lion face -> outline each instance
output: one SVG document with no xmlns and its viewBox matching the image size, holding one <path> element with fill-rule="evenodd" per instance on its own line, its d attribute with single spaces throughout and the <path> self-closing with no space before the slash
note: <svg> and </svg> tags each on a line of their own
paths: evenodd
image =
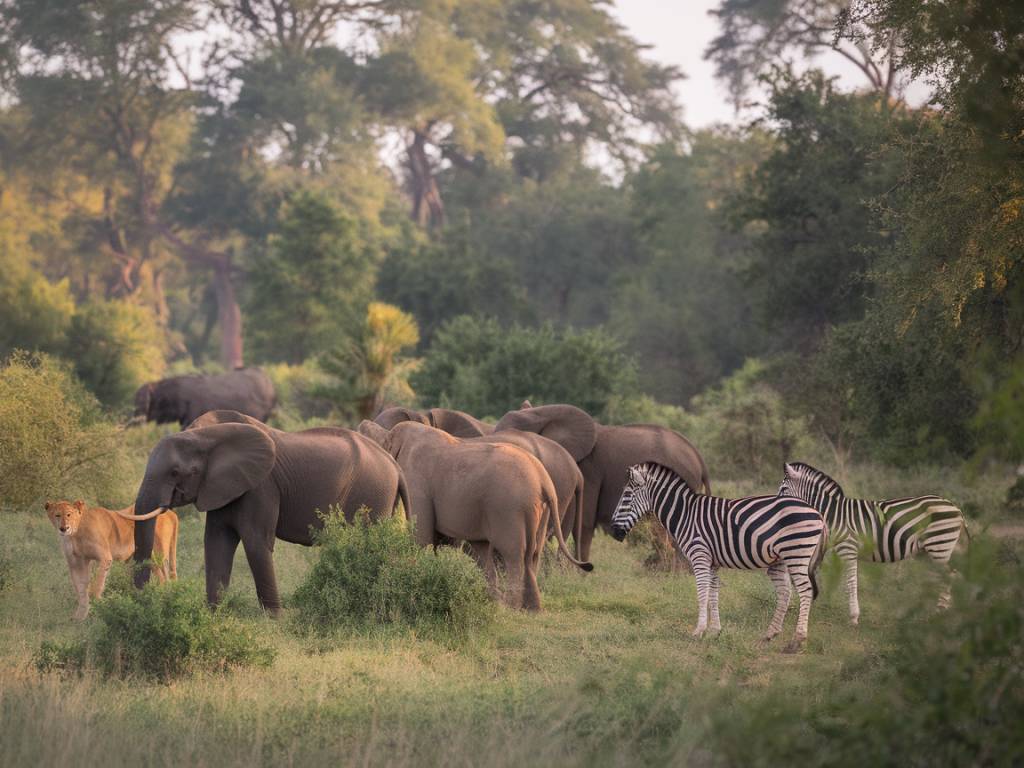
<svg viewBox="0 0 1024 768">
<path fill-rule="evenodd" d="M 86 504 L 81 500 L 77 500 L 73 504 L 66 501 L 46 502 L 45 508 L 51 522 L 62 536 L 73 536 L 79 528 Z"/>
</svg>

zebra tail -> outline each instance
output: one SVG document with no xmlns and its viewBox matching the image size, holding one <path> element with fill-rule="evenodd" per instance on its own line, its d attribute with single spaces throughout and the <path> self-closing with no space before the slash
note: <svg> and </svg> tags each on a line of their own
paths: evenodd
<svg viewBox="0 0 1024 768">
<path fill-rule="evenodd" d="M 824 557 L 829 531 L 826 523 L 824 525 L 818 543 L 812 555 L 809 566 L 808 573 L 812 588 L 812 600 L 816 599 L 820 592 L 817 580 L 817 572 Z"/>
</svg>

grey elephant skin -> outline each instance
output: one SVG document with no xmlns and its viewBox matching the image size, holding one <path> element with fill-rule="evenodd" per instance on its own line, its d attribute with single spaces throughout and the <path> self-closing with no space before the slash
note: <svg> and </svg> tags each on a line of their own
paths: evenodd
<svg viewBox="0 0 1024 768">
<path fill-rule="evenodd" d="M 584 481 L 582 473 L 570 454 L 559 444 L 538 434 L 512 429 L 470 439 L 475 442 L 512 444 L 524 450 L 539 460 L 551 478 L 558 498 L 559 518 L 562 532 L 573 531 L 576 558 L 580 560 L 580 544 L 584 516 L 583 511 Z M 553 526 L 549 526 L 549 537 L 555 534 Z"/>
<path fill-rule="evenodd" d="M 374 422 L 362 421 L 360 431 L 373 437 L 399 462 L 408 484 L 417 542 L 424 547 L 460 541 L 467 542 L 489 581 L 493 593 L 497 592 L 495 555 L 499 555 L 508 573 L 509 590 L 504 597 L 509 606 L 539 611 L 541 603 L 536 575 L 549 521 L 553 515 L 560 551 L 572 562 L 587 571 L 593 567 L 575 560 L 567 550 L 557 518 L 557 495 L 548 472 L 536 458 L 514 445 L 463 440 L 418 422 L 404 421 L 387 431 Z"/>
<path fill-rule="evenodd" d="M 260 368 L 250 367 L 216 375 L 191 375 L 179 376 L 145 384 L 135 393 L 135 417 L 160 424 L 177 422 L 184 428 L 204 413 L 215 410 L 227 409 L 234 410 L 264 422 L 269 418 L 276 402 L 274 385 Z"/>
<path fill-rule="evenodd" d="M 578 464 L 584 479 L 584 505 L 579 557 L 588 561 L 595 528 L 610 530 L 612 517 L 625 485 L 629 468 L 637 463 L 657 462 L 675 471 L 694 489 L 703 488 L 705 493 L 711 493 L 707 468 L 701 455 L 685 437 L 665 427 L 643 424 L 619 426 L 602 425 L 581 409 L 571 405 L 559 404 L 533 407 L 526 401 L 521 409 L 506 413 L 495 427 L 496 434 L 511 429 L 539 434 L 556 442 L 566 449 Z"/>
<path fill-rule="evenodd" d="M 207 598 L 214 605 L 229 584 L 235 552 L 240 541 L 253 575 L 261 607 L 277 616 L 281 606 L 272 556 L 276 539 L 309 546 L 313 543 L 311 531 L 323 526 L 316 510 L 327 512 L 331 505 L 338 505 L 348 517 L 365 505 L 374 517 L 393 513 L 399 500 L 410 510 L 404 479 L 396 461 L 374 441 L 352 430 L 328 427 L 293 433 L 276 430 L 238 412 L 217 411 L 204 414 L 184 431 L 164 437 L 151 452 L 136 502 L 135 551 L 137 587 L 149 579 L 149 568 L 144 565 L 152 553 L 155 524 L 153 513 L 191 503 L 207 514 L 204 541 Z"/>
<path fill-rule="evenodd" d="M 392 407 L 382 410 L 373 421 L 388 431 L 400 423 L 407 421 L 423 424 L 439 429 L 456 437 L 465 438 L 477 437 L 493 433 L 493 427 L 465 412 L 441 408 L 435 408 L 424 411 L 401 407 Z"/>
</svg>

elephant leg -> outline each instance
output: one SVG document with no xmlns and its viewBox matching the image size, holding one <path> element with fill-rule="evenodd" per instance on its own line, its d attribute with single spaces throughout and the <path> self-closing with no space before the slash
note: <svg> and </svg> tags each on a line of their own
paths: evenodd
<svg viewBox="0 0 1024 768">
<path fill-rule="evenodd" d="M 413 513 L 413 523 L 415 540 L 421 547 L 430 546 L 436 546 L 437 541 L 436 532 L 436 519 L 432 499 L 428 496 L 421 494 L 411 496 L 410 503 Z"/>
<path fill-rule="evenodd" d="M 496 570 L 494 560 L 491 554 L 491 548 L 489 542 L 485 541 L 476 541 L 472 542 L 468 542 L 471 554 L 474 559 L 483 572 L 488 583 L 488 587 L 492 597 L 498 597 L 497 580 Z"/>
<path fill-rule="evenodd" d="M 236 530 L 218 515 L 214 513 L 207 516 L 204 537 L 204 550 L 207 594 L 208 601 L 211 606 L 217 605 L 230 583 L 234 557 L 240 538 Z"/>
<path fill-rule="evenodd" d="M 597 513 L 601 484 L 601 477 L 590 472 L 584 472 L 584 486 L 583 519 L 580 531 L 579 553 L 578 558 L 583 561 L 589 561 L 591 547 L 597 523 Z"/>
<path fill-rule="evenodd" d="M 241 539 L 249 566 L 253 576 L 260 605 L 266 611 L 275 618 L 279 616 L 281 611 L 281 602 L 279 596 L 273 559 L 273 533 L 268 543 L 265 537 L 248 535 Z"/>
</svg>

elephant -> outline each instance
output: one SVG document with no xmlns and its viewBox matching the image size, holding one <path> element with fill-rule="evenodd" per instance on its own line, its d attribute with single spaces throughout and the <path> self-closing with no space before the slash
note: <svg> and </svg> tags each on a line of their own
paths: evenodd
<svg viewBox="0 0 1024 768">
<path fill-rule="evenodd" d="M 183 428 L 206 412 L 219 409 L 232 409 L 264 422 L 268 419 L 277 400 L 273 384 L 260 368 L 249 367 L 217 375 L 184 375 L 147 383 L 138 389 L 135 395 L 135 420 L 154 421 L 159 424 L 178 422 Z"/>
<path fill-rule="evenodd" d="M 408 420 L 388 430 L 373 422 L 363 421 L 358 429 L 376 440 L 396 459 L 408 482 L 416 540 L 422 547 L 465 541 L 487 577 L 493 594 L 497 592 L 495 555 L 502 557 L 511 587 L 504 600 L 512 607 L 540 611 L 541 603 L 536 574 L 551 515 L 560 551 L 574 564 L 588 572 L 593 566 L 577 560 L 568 552 L 558 520 L 557 497 L 551 478 L 538 459 L 514 445 L 463 440 L 432 427 Z"/>
<path fill-rule="evenodd" d="M 655 461 L 675 471 L 693 488 L 711 492 L 707 467 L 701 455 L 687 439 L 675 431 L 660 426 L 639 424 L 620 426 L 602 425 L 581 409 L 568 404 L 557 404 L 534 407 L 526 400 L 520 409 L 506 413 L 495 426 L 496 434 L 512 429 L 536 433 L 555 441 L 565 448 L 578 464 L 584 479 L 583 519 L 579 552 L 580 559 L 588 561 L 595 528 L 599 526 L 607 532 L 610 528 L 613 514 L 625 485 L 629 468 L 640 463 Z"/>
<path fill-rule="evenodd" d="M 409 421 L 425 424 L 461 438 L 469 438 L 492 434 L 494 428 L 465 412 L 440 408 L 434 408 L 424 412 L 402 407 L 392 407 L 382 410 L 373 421 L 388 431 L 399 423 Z"/>
<path fill-rule="evenodd" d="M 476 438 L 471 438 L 471 442 L 504 443 L 515 445 L 539 460 L 551 478 L 558 498 L 558 515 L 563 533 L 568 530 L 573 531 L 575 555 L 580 560 L 580 542 L 582 534 L 584 481 L 582 473 L 570 454 L 556 442 L 537 434 L 511 429 Z M 555 533 L 549 525 L 549 537 Z"/>
<path fill-rule="evenodd" d="M 274 429 L 238 412 L 220 411 L 204 414 L 187 429 L 164 437 L 151 452 L 135 504 L 135 537 L 136 585 L 142 587 L 150 576 L 146 562 L 152 554 L 156 516 L 165 510 L 191 503 L 207 514 L 204 541 L 207 599 L 214 606 L 229 584 L 235 552 L 241 541 L 253 575 L 260 604 L 273 617 L 280 613 L 281 605 L 272 556 L 276 539 L 309 546 L 313 544 L 312 531 L 324 523 L 317 513 L 337 504 L 349 517 L 365 505 L 374 517 L 393 513 L 400 499 L 408 513 L 409 497 L 400 465 L 374 441 L 355 431 L 328 427 L 293 433 Z"/>
</svg>

